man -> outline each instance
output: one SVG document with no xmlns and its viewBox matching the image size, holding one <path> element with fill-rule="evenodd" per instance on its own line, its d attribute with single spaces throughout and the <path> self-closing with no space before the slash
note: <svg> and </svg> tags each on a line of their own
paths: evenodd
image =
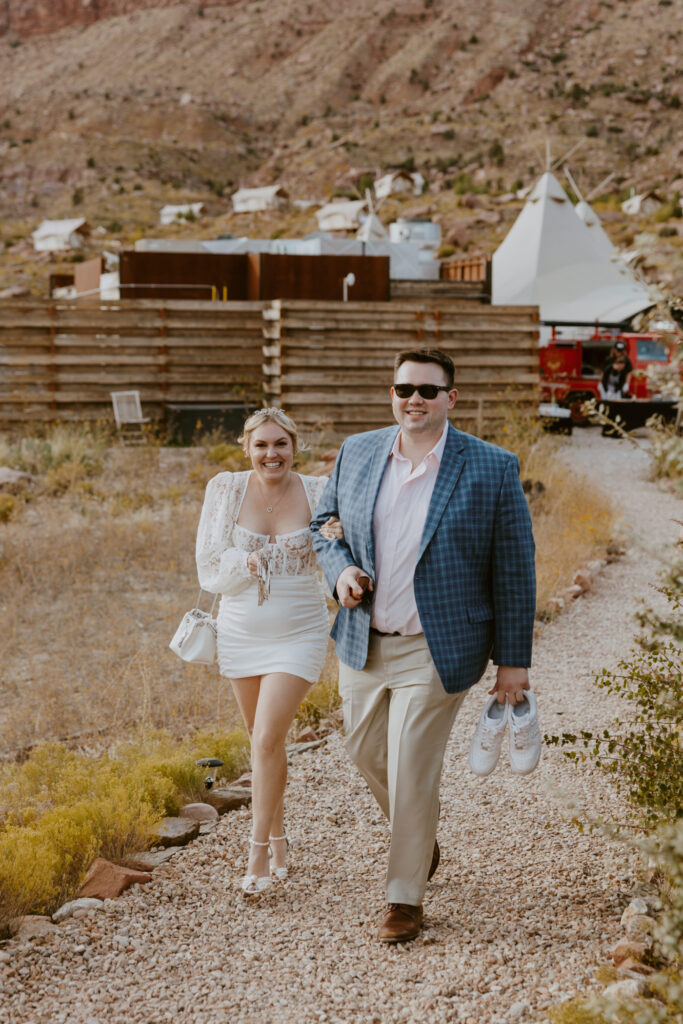
<svg viewBox="0 0 683 1024">
<path fill-rule="evenodd" d="M 603 368 L 603 379 L 605 370 L 613 368 L 618 361 L 621 370 L 621 363 L 625 368 L 625 373 L 620 390 L 625 394 L 630 391 L 630 386 L 633 373 L 633 364 L 628 355 L 626 343 L 621 340 L 617 340 L 612 347 Z"/>
<path fill-rule="evenodd" d="M 438 349 L 418 349 L 397 354 L 391 398 L 393 414 L 399 425 L 349 437 L 343 444 L 312 524 L 314 546 L 331 589 L 341 606 L 332 631 L 340 663 L 340 688 L 347 748 L 389 821 L 391 837 L 386 889 L 388 907 L 377 936 L 387 943 L 415 939 L 422 925 L 422 900 L 426 885 L 438 864 L 437 827 L 442 760 L 451 728 L 467 689 L 480 679 L 491 655 L 499 667 L 494 691 L 501 702 L 522 700 L 528 683 L 535 606 L 534 549 L 528 510 L 518 476 L 519 465 L 516 456 L 451 427 L 446 416 L 457 400 L 452 359 Z M 330 516 L 340 517 L 344 539 L 326 541 L 318 531 Z"/>
</svg>

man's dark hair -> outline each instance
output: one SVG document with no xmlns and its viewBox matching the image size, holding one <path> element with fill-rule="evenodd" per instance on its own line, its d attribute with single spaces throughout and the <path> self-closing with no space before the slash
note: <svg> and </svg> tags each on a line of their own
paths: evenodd
<svg viewBox="0 0 683 1024">
<path fill-rule="evenodd" d="M 449 388 L 453 388 L 455 372 L 453 361 L 447 354 L 440 350 L 435 348 L 422 348 L 411 350 L 403 350 L 396 355 L 394 363 L 394 374 L 396 374 L 399 368 L 403 363 L 408 361 L 420 363 L 433 363 L 439 365 L 444 371 Z"/>
</svg>

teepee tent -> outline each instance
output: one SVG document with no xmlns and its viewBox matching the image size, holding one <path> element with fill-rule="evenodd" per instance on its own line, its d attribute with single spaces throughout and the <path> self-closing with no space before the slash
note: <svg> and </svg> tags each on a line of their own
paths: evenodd
<svg viewBox="0 0 683 1024">
<path fill-rule="evenodd" d="M 493 255 L 492 268 L 492 300 L 493 304 L 538 305 L 542 321 L 552 323 L 621 323 L 654 303 L 647 291 L 628 271 L 594 242 L 592 231 L 574 211 L 572 204 L 554 176 L 546 171 L 530 194 L 524 207 L 505 239 Z"/>
<path fill-rule="evenodd" d="M 582 197 L 574 208 L 575 212 L 590 231 L 593 242 L 597 250 L 605 257 L 609 259 L 619 258 L 616 250 L 604 229 L 598 216 L 588 203 Z"/>
</svg>

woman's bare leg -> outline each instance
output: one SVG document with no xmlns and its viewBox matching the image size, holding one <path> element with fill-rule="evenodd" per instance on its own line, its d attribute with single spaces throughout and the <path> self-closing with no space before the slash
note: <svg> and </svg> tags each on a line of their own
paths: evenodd
<svg viewBox="0 0 683 1024">
<path fill-rule="evenodd" d="M 259 842 L 267 842 L 270 836 L 284 835 L 283 798 L 287 776 L 287 762 L 285 748 L 286 737 L 296 713 L 310 686 L 308 682 L 299 677 L 286 673 L 270 673 L 261 677 L 252 733 L 252 799 L 253 839 Z M 267 848 L 251 846 L 248 873 L 261 875 L 269 872 Z M 285 843 L 277 843 L 273 848 L 273 867 L 283 866 L 286 854 Z"/>
</svg>

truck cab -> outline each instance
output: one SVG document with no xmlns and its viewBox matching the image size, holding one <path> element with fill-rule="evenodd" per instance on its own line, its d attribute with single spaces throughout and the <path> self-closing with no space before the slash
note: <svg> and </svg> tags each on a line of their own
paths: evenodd
<svg viewBox="0 0 683 1024">
<path fill-rule="evenodd" d="M 587 422 L 582 407 L 584 402 L 592 398 L 600 400 L 599 386 L 607 361 L 614 352 L 614 344 L 619 340 L 625 344 L 626 354 L 632 363 L 633 371 L 629 386 L 629 393 L 632 399 L 651 400 L 653 396 L 649 388 L 645 371 L 650 364 L 668 362 L 669 352 L 660 337 L 654 334 L 610 333 L 596 329 L 591 337 L 574 339 L 557 336 L 554 327 L 549 344 L 540 349 L 541 392 L 543 401 L 551 401 L 570 410 L 572 420 L 577 424 Z"/>
</svg>

